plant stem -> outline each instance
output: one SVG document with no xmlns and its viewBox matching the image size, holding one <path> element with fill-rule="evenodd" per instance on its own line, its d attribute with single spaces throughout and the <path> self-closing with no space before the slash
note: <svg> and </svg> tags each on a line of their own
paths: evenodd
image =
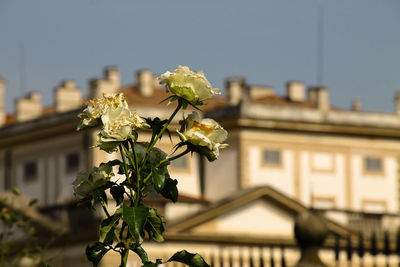
<svg viewBox="0 0 400 267">
<path fill-rule="evenodd" d="M 128 173 L 127 168 L 125 157 L 123 153 L 123 151 L 122 147 L 126 148 L 122 145 L 119 145 L 119 148 L 122 160 L 123 160 L 123 166 L 124 164 L 123 168 L 124 172 L 129 184 L 131 184 L 130 178 Z M 132 202 L 133 191 L 131 187 L 129 187 L 130 192 L 130 196 L 131 202 Z M 132 204 L 134 203 L 130 203 Z"/>
<path fill-rule="evenodd" d="M 110 215 L 107 209 L 103 200 L 100 201 L 100 202 L 104 211 L 108 218 L 110 217 Z"/>
<path fill-rule="evenodd" d="M 124 146 L 123 147 L 128 157 L 132 166 L 135 166 L 136 176 L 137 179 L 136 180 L 137 191 L 135 195 L 135 200 L 134 204 L 136 208 L 139 205 L 140 201 L 140 190 L 141 190 L 140 186 L 140 182 L 141 178 L 137 160 L 135 160 L 135 163 L 129 153 L 128 149 Z M 137 159 L 137 156 L 133 146 L 132 148 L 135 156 L 135 159 Z"/>
<path fill-rule="evenodd" d="M 182 101 L 180 100 L 178 100 L 178 105 L 174 111 L 171 115 L 167 122 L 166 122 L 161 130 L 150 144 L 147 148 L 145 157 L 141 165 L 143 165 L 147 160 L 150 152 L 156 143 L 160 138 L 167 128 L 171 122 L 182 106 Z"/>
</svg>

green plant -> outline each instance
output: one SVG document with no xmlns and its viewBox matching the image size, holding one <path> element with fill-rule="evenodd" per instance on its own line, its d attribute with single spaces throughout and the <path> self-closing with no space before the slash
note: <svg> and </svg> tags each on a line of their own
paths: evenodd
<svg viewBox="0 0 400 267">
<path fill-rule="evenodd" d="M 101 205 L 106 217 L 99 226 L 99 240 L 87 246 L 86 255 L 95 267 L 107 252 L 114 251 L 120 254 L 121 260 L 120 266 L 126 266 L 129 253 L 133 252 L 139 256 L 144 266 L 149 267 L 156 266 L 164 262 L 161 258 L 153 262 L 149 261 L 147 254 L 141 245 L 146 237 L 159 243 L 163 241 L 164 221 L 156 209 L 145 206 L 143 200 L 149 193 L 158 194 L 176 203 L 178 196 L 177 180 L 170 177 L 167 167 L 172 161 L 188 153 L 200 153 L 212 161 L 218 158 L 219 150 L 227 145 L 222 143 L 227 137 L 227 133 L 218 123 L 211 119 L 203 119 L 195 112 L 183 118 L 181 122 L 181 127 L 177 132 L 181 141 L 175 145 L 176 150 L 181 149 L 182 153 L 169 155 L 155 146 L 165 133 L 169 134 L 168 127 L 179 111 L 191 106 L 196 109 L 215 94 L 220 93 L 219 89 L 212 87 L 202 72 L 193 72 L 187 67 L 179 66 L 175 73 L 167 72 L 158 78 L 173 95 L 165 99 L 178 104 L 168 119 L 162 120 L 155 118 L 144 119 L 130 111 L 125 97 L 121 94 L 104 94 L 103 98 L 90 100 L 88 106 L 79 116 L 81 120 L 77 130 L 87 127 L 100 127 L 96 147 L 109 153 L 119 152 L 121 158 L 103 163 L 91 170 L 80 173 L 73 184 L 76 195 L 82 197 L 82 201 L 86 201 L 91 209 L 96 205 Z M 178 261 L 195 267 L 208 266 L 201 256 L 181 250 L 166 261 Z M 152 133 L 149 142 L 138 142 L 139 130 L 146 131 L 146 129 Z M 112 196 L 118 207 L 112 215 L 108 208 L 108 195 Z M 124 177 L 116 180 L 111 180 L 116 172 Z"/>
</svg>

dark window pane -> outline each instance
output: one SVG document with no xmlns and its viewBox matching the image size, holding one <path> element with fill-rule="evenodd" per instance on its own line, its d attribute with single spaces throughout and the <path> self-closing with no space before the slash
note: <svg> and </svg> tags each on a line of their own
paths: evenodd
<svg viewBox="0 0 400 267">
<path fill-rule="evenodd" d="M 272 164 L 277 165 L 281 164 L 281 156 L 280 151 L 276 150 L 264 150 L 263 157 L 263 162 L 266 164 Z"/>
<path fill-rule="evenodd" d="M 72 154 L 68 154 L 66 158 L 66 170 L 69 171 L 75 171 L 79 169 L 80 162 L 80 158 L 79 153 L 70 153 Z"/>
<path fill-rule="evenodd" d="M 24 166 L 24 180 L 25 182 L 29 182 L 37 180 L 37 163 L 35 162 L 26 162 Z"/>
<path fill-rule="evenodd" d="M 365 167 L 366 171 L 377 172 L 381 172 L 382 170 L 382 162 L 381 158 L 370 157 L 366 157 L 365 160 Z"/>
</svg>

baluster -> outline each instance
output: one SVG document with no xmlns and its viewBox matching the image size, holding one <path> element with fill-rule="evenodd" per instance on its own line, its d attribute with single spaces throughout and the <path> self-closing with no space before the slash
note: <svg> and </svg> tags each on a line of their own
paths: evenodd
<svg viewBox="0 0 400 267">
<path fill-rule="evenodd" d="M 223 251 L 222 249 L 218 250 L 220 251 L 219 256 L 219 267 L 223 267 L 224 265 L 224 258 Z"/>
<path fill-rule="evenodd" d="M 352 259 L 353 249 L 351 240 L 351 236 L 349 235 L 347 238 L 347 243 L 346 250 L 348 265 L 350 267 L 352 263 Z"/>
<path fill-rule="evenodd" d="M 370 252 L 373 257 L 373 266 L 377 267 L 377 256 L 378 252 L 377 245 L 377 240 L 376 233 L 374 230 L 371 234 L 371 248 Z"/>
<path fill-rule="evenodd" d="M 400 266 L 400 228 L 397 229 L 396 238 L 396 248 L 397 260 Z"/>
<path fill-rule="evenodd" d="M 263 249 L 261 246 L 259 250 L 260 251 L 259 254 L 260 252 L 259 257 L 259 267 L 264 267 L 264 260 Z"/>
<path fill-rule="evenodd" d="M 386 266 L 389 267 L 389 259 L 391 252 L 390 245 L 389 232 L 386 230 L 384 233 L 384 250 L 383 252 L 386 257 Z"/>
<path fill-rule="evenodd" d="M 334 245 L 335 258 L 336 266 L 339 266 L 340 254 L 340 238 L 337 234 L 335 237 L 335 247 Z"/>
<path fill-rule="evenodd" d="M 231 250 L 230 250 L 228 255 L 229 259 L 228 258 L 229 263 L 229 267 L 233 267 L 233 254 Z"/>
<path fill-rule="evenodd" d="M 243 248 L 242 247 L 239 251 L 239 265 L 240 267 L 244 267 L 244 263 L 243 254 L 242 256 L 243 252 Z"/>
<path fill-rule="evenodd" d="M 255 267 L 254 262 L 254 255 L 253 251 L 254 252 L 252 248 L 249 248 L 249 255 L 248 253 L 249 257 L 249 266 L 251 267 Z"/>
<path fill-rule="evenodd" d="M 273 246 L 271 246 L 270 249 L 270 267 L 275 267 L 274 255 L 273 250 Z"/>
<path fill-rule="evenodd" d="M 284 255 L 284 245 L 281 245 L 281 267 L 286 267 L 286 263 Z"/>
<path fill-rule="evenodd" d="M 210 265 L 211 267 L 215 267 L 215 254 L 211 253 L 210 256 Z"/>
<path fill-rule="evenodd" d="M 358 255 L 360 259 L 360 267 L 363 267 L 364 261 L 365 248 L 364 247 L 364 240 L 362 232 L 359 233 L 358 244 Z"/>
</svg>

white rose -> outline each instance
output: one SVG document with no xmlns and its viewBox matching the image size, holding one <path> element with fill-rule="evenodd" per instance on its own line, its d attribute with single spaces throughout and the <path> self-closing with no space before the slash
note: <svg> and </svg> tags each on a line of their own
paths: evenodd
<svg viewBox="0 0 400 267">
<path fill-rule="evenodd" d="M 216 94 L 221 94 L 220 89 L 212 87 L 202 71 L 194 72 L 190 70 L 188 66 L 178 66 L 174 73 L 168 71 L 160 76 L 158 78 L 161 84 L 164 84 L 169 91 L 195 105 L 198 104 L 202 104 L 202 101 L 211 98 Z"/>
<path fill-rule="evenodd" d="M 193 145 L 198 147 L 199 152 L 207 157 L 210 162 L 218 158 L 219 154 L 219 149 L 222 148 L 227 147 L 227 144 L 222 144 L 226 139 L 228 134 L 226 130 L 221 127 L 215 120 L 207 118 L 201 119 L 199 115 L 195 112 L 194 112 L 188 116 L 184 122 L 182 129 L 178 133 L 182 141 L 191 143 Z"/>
<path fill-rule="evenodd" d="M 143 119 L 136 114 L 131 112 L 127 107 L 118 107 L 116 108 L 110 108 L 101 116 L 101 120 L 103 125 L 103 129 L 100 133 L 101 139 L 102 142 L 123 141 L 131 137 L 134 130 L 148 126 Z"/>
<path fill-rule="evenodd" d="M 79 130 L 84 127 L 89 126 L 95 126 L 99 125 L 100 119 L 102 115 L 106 113 L 108 109 L 113 108 L 120 108 L 118 107 L 128 108 L 128 104 L 125 97 L 122 93 L 117 94 L 103 94 L 103 97 L 101 98 L 90 100 L 87 107 L 77 116 L 82 119 L 80 123 L 77 128 Z"/>
</svg>

